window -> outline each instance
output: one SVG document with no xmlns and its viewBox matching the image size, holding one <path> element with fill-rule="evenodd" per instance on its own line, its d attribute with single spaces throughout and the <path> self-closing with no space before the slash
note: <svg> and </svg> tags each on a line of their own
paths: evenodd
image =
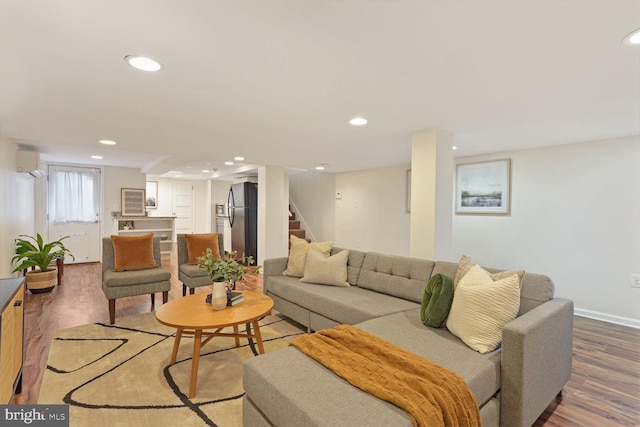
<svg viewBox="0 0 640 427">
<path fill-rule="evenodd" d="M 99 205 L 98 201 L 95 196 L 95 187 L 99 181 L 96 176 L 99 172 L 98 170 L 87 168 L 56 167 L 51 169 L 51 173 L 48 179 L 52 180 L 50 198 L 50 208 L 51 220 L 56 223 L 85 222 L 94 222 L 98 219 Z"/>
</svg>

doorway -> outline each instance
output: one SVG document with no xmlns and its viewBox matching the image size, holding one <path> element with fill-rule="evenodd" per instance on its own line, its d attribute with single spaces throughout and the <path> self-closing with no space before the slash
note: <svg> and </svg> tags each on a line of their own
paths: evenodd
<svg viewBox="0 0 640 427">
<path fill-rule="evenodd" d="M 65 263 L 75 263 L 96 262 L 100 261 L 100 228 L 101 172 L 98 168 L 50 165 L 48 177 L 48 199 L 47 222 L 49 241 L 58 240 L 65 236 L 70 236 L 63 241 L 65 246 L 74 255 L 75 261 L 69 257 L 65 258 Z"/>
<path fill-rule="evenodd" d="M 175 225 L 176 235 L 181 233 L 188 234 L 193 233 L 194 227 L 193 205 L 194 201 L 194 186 L 193 181 L 179 180 L 173 180 L 173 202 L 175 221 Z"/>
</svg>

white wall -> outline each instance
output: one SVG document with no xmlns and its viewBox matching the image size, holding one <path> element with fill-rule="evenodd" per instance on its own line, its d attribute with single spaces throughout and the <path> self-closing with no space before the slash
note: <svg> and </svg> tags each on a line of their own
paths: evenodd
<svg viewBox="0 0 640 427">
<path fill-rule="evenodd" d="M 141 173 L 139 169 L 132 168 L 105 166 L 103 178 L 103 199 L 102 228 L 101 232 L 102 236 L 109 236 L 117 232 L 111 213 L 113 211 L 121 211 L 121 188 L 146 188 L 146 175 Z"/>
<path fill-rule="evenodd" d="M 162 217 L 173 216 L 173 197 L 172 182 L 171 178 L 147 176 L 146 181 L 154 181 L 158 183 L 157 209 L 148 209 L 147 211 L 149 216 L 158 216 Z"/>
<path fill-rule="evenodd" d="M 288 253 L 288 210 L 289 180 L 282 166 L 260 166 L 258 170 L 258 180 L 257 237 L 257 264 L 263 265 L 265 259 L 279 257 L 286 257 Z"/>
<path fill-rule="evenodd" d="M 476 263 L 499 268 L 519 268 L 549 275 L 556 284 L 556 295 L 574 300 L 576 313 L 620 323 L 640 326 L 640 289 L 630 287 L 630 273 L 640 273 L 640 154 L 640 137 L 624 139 L 576 144 L 462 159 L 457 162 L 474 161 L 510 157 L 512 161 L 512 212 L 510 216 L 467 216 L 459 215 L 454 217 L 454 253 L 456 258 L 467 253 Z"/>
<path fill-rule="evenodd" d="M 14 240 L 19 234 L 35 235 L 34 206 L 34 179 L 28 175 L 16 173 L 16 159 L 18 147 L 14 141 L 0 135 L 0 194 L 2 194 L 2 203 L 0 203 L 0 278 L 13 277 L 17 274 L 12 272 L 13 268 L 11 264 L 11 260 L 14 254 Z"/>
<path fill-rule="evenodd" d="M 214 217 L 216 212 L 212 212 L 211 199 L 211 183 L 207 180 L 194 180 L 194 204 L 193 208 L 194 222 L 194 233 L 208 233 L 213 230 L 215 233 L 215 228 L 211 228 L 211 223 L 212 213 Z"/>
<path fill-rule="evenodd" d="M 409 165 L 336 174 L 335 192 L 342 192 L 342 200 L 333 200 L 335 207 L 335 222 L 334 245 L 341 247 L 408 256 L 410 251 L 410 215 L 406 209 L 406 175 Z"/>
<path fill-rule="evenodd" d="M 331 173 L 314 172 L 298 172 L 289 174 L 289 195 L 299 212 L 296 219 L 303 221 L 303 227 L 307 233 L 307 237 L 314 241 L 329 241 L 334 239 L 335 229 L 335 214 L 334 209 L 335 201 L 336 175 Z"/>
<path fill-rule="evenodd" d="M 229 190 L 232 184 L 232 181 L 218 180 L 211 180 L 211 196 L 212 210 L 212 214 L 215 218 L 215 204 L 222 204 L 227 203 L 228 199 Z"/>
</svg>

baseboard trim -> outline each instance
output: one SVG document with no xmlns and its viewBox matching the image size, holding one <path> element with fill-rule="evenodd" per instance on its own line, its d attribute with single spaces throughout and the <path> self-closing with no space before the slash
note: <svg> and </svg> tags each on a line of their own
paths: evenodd
<svg viewBox="0 0 640 427">
<path fill-rule="evenodd" d="M 592 319 L 634 328 L 636 329 L 640 329 L 640 320 L 618 316 L 608 314 L 584 309 L 575 308 L 573 313 L 577 316 L 584 317 Z"/>
</svg>

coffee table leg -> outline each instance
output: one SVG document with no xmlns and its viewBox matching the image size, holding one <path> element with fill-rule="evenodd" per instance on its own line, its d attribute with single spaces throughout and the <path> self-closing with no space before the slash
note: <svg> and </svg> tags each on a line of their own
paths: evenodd
<svg viewBox="0 0 640 427">
<path fill-rule="evenodd" d="M 192 361 L 191 380 L 190 379 L 189 399 L 195 397 L 196 391 L 197 377 L 199 361 L 202 332 L 202 329 L 196 329 L 194 337 L 194 345 Z"/>
<path fill-rule="evenodd" d="M 171 358 L 170 363 L 170 365 L 172 365 L 176 362 L 177 354 L 183 330 L 182 328 L 177 328 L 176 336 L 175 337 L 173 349 Z"/>
<path fill-rule="evenodd" d="M 258 322 L 258 320 L 257 319 L 252 321 L 253 326 L 254 328 L 254 332 L 256 340 L 258 346 L 258 350 L 260 354 L 264 354 L 264 349 Z"/>
<path fill-rule="evenodd" d="M 239 347 L 240 345 L 239 337 L 238 335 L 239 331 L 238 330 L 238 325 L 234 325 L 233 328 L 235 336 L 235 343 L 236 347 Z"/>
</svg>

